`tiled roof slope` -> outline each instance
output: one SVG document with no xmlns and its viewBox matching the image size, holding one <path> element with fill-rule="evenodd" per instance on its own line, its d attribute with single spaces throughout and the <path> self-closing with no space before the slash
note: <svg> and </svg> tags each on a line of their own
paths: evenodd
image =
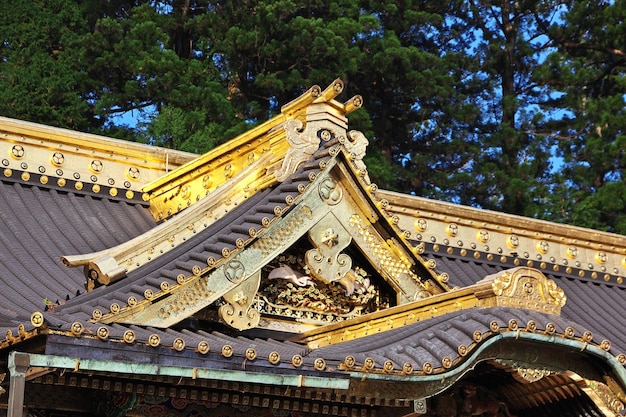
<svg viewBox="0 0 626 417">
<path fill-rule="evenodd" d="M 81 269 L 66 268 L 60 261 L 62 255 L 69 253 L 96 251 L 121 243 L 154 227 L 155 223 L 145 205 L 108 198 L 99 198 L 95 196 L 38 185 L 4 180 L 0 182 L 0 236 L 2 247 L 0 254 L 0 279 L 2 286 L 0 293 L 1 312 L 8 317 L 28 323 L 32 312 L 45 310 L 46 303 L 66 302 L 66 298 L 76 297 L 77 292 L 84 292 L 85 278 Z M 6 332 L 5 323 L 1 323 L 2 335 Z"/>
</svg>

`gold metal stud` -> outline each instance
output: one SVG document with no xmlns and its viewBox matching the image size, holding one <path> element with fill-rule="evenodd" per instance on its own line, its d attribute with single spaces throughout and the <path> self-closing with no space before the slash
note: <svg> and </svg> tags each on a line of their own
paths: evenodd
<svg viewBox="0 0 626 417">
<path fill-rule="evenodd" d="M 476 330 L 473 334 L 473 338 L 474 342 L 478 343 L 478 342 L 482 341 L 483 337 L 482 333 L 480 330 Z"/>
<path fill-rule="evenodd" d="M 222 354 L 225 358 L 231 358 L 234 352 L 233 349 L 231 345 L 224 345 L 222 348 L 221 352 Z"/>
<path fill-rule="evenodd" d="M 459 232 L 459 228 L 457 224 L 455 223 L 451 223 L 446 226 L 446 233 L 451 237 L 455 237 L 457 236 Z"/>
<path fill-rule="evenodd" d="M 103 326 L 102 326 L 98 328 L 96 333 L 98 338 L 102 340 L 106 340 L 109 336 L 110 332 L 108 328 Z"/>
<path fill-rule="evenodd" d="M 151 334 L 148 339 L 148 345 L 152 347 L 156 347 L 160 345 L 161 339 L 160 341 L 160 336 L 156 334 Z"/>
<path fill-rule="evenodd" d="M 344 364 L 347 369 L 352 369 L 356 363 L 356 360 L 354 356 L 350 355 L 348 355 L 344 360 Z"/>
<path fill-rule="evenodd" d="M 405 362 L 403 365 L 402 369 L 402 373 L 406 375 L 407 375 L 412 373 L 414 369 L 413 365 L 409 362 Z"/>
<path fill-rule="evenodd" d="M 131 330 L 128 330 L 124 332 L 123 337 L 123 341 L 127 343 L 132 343 L 135 341 L 136 337 L 135 333 Z"/>
<path fill-rule="evenodd" d="M 257 353 L 255 349 L 253 348 L 248 348 L 245 353 L 246 359 L 251 361 L 256 359 L 257 355 Z"/>
<path fill-rule="evenodd" d="M 197 346 L 197 350 L 200 354 L 204 355 L 208 353 L 210 350 L 210 344 L 206 341 L 200 341 Z"/>
<path fill-rule="evenodd" d="M 31 316 L 31 323 L 34 327 L 38 328 L 42 326 L 44 323 L 44 318 L 42 313 L 37 311 L 38 312 L 33 312 Z"/>
<path fill-rule="evenodd" d="M 451 358 L 447 357 L 444 357 L 442 360 L 442 366 L 446 369 L 448 369 L 452 366 L 452 362 Z"/>
<path fill-rule="evenodd" d="M 460 356 L 464 356 L 467 354 L 468 350 L 467 346 L 463 344 L 462 344 L 458 346 L 457 350 Z"/>
<path fill-rule="evenodd" d="M 320 358 L 317 358 L 314 362 L 314 368 L 319 371 L 321 371 L 325 369 L 326 368 L 326 364 L 324 359 Z"/>
<path fill-rule="evenodd" d="M 493 321 L 491 321 L 489 325 L 490 331 L 495 333 L 498 332 L 499 332 L 500 327 L 497 321 L 495 320 Z"/>
<path fill-rule="evenodd" d="M 273 365 L 277 365 L 280 361 L 280 355 L 278 352 L 274 351 L 272 351 L 268 356 L 268 362 Z"/>
<path fill-rule="evenodd" d="M 80 336 L 83 332 L 84 331 L 84 327 L 82 323 L 78 322 L 74 322 L 71 326 L 71 332 L 76 336 Z"/>
<path fill-rule="evenodd" d="M 427 374 L 431 374 L 433 371 L 433 365 L 429 362 L 425 362 L 423 365 L 422 369 L 423 373 Z"/>
<path fill-rule="evenodd" d="M 295 354 L 297 355 L 293 355 L 292 360 L 291 362 L 294 367 L 298 367 L 302 366 L 303 362 L 303 358 L 301 355 Z"/>
</svg>

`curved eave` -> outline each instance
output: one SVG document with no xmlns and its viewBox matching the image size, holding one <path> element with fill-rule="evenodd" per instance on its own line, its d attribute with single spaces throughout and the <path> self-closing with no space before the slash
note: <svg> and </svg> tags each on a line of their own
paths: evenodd
<svg viewBox="0 0 626 417">
<path fill-rule="evenodd" d="M 112 325 L 99 327 L 108 329 L 106 333 L 89 327 L 76 334 L 68 330 L 50 330 L 45 354 L 68 356 L 74 369 L 78 360 L 87 371 L 89 360 L 107 359 L 116 362 L 116 350 L 124 351 L 125 359 L 137 365 L 145 362 L 147 367 L 171 364 L 172 355 L 178 357 L 175 365 L 165 372 L 179 372 L 176 376 L 192 379 L 196 377 L 229 381 L 236 376 L 233 371 L 245 364 L 246 370 L 257 376 L 270 375 L 296 382 L 299 375 L 315 375 L 313 384 L 321 384 L 324 378 L 337 382 L 336 389 L 347 389 L 358 397 L 366 397 L 375 389 L 378 398 L 393 398 L 397 384 L 404 384 L 403 393 L 414 399 L 432 397 L 446 390 L 476 368 L 478 364 L 494 360 L 513 369 L 534 369 L 557 373 L 572 372 L 591 381 L 612 381 L 611 391 L 623 401 L 626 390 L 626 358 L 622 355 L 614 356 L 604 347 L 549 331 L 542 325 L 532 329 L 520 328 L 513 330 L 506 328 L 488 330 L 481 334 L 481 339 L 447 362 L 445 356 L 442 364 L 425 363 L 420 367 L 409 362 L 399 365 L 389 359 L 382 363 L 377 354 L 381 344 L 374 340 L 370 348 L 362 349 L 368 343 L 358 346 L 348 343 L 341 349 L 310 349 L 294 343 L 250 338 L 245 336 L 231 336 L 214 332 L 165 330 L 135 326 Z M 442 330 L 446 326 L 435 322 L 432 331 Z M 522 317 L 525 313 L 509 311 L 512 317 Z M 200 374 L 193 370 L 206 369 L 206 374 Z M 264 383 L 272 384 L 275 380 L 271 378 Z M 12 349 L 19 350 L 19 345 L 11 345 Z M 86 345 L 93 348 L 85 350 Z"/>
<path fill-rule="evenodd" d="M 383 370 L 350 370 L 352 392 L 369 392 L 376 390 L 378 395 L 385 396 L 397 395 L 398 386 L 403 386 L 402 393 L 411 392 L 414 399 L 433 397 L 445 391 L 457 383 L 465 376 L 474 371 L 480 363 L 495 361 L 501 364 L 508 364 L 511 370 L 524 369 L 540 370 L 541 372 L 568 375 L 564 378 L 585 379 L 591 385 L 608 381 L 614 399 L 604 400 L 591 395 L 597 407 L 608 409 L 607 405 L 616 400 L 626 401 L 626 371 L 623 358 L 617 358 L 602 348 L 579 341 L 552 335 L 514 331 L 505 331 L 490 336 L 467 355 L 450 367 L 407 374 L 390 373 Z M 558 394 L 556 400 L 569 400 L 573 394 L 557 390 Z M 536 394 L 531 386 L 526 393 L 529 397 Z M 529 360 L 529 352 L 535 352 L 539 355 Z M 561 361 L 557 358 L 568 358 Z"/>
</svg>

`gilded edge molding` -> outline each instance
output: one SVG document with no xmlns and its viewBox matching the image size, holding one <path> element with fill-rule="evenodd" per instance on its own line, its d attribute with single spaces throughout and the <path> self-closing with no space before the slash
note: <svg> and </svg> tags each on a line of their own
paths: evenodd
<svg viewBox="0 0 626 417">
<path fill-rule="evenodd" d="M 485 210 L 382 190 L 378 194 L 389 202 L 388 211 L 398 217 L 398 225 L 415 241 L 433 245 L 434 251 L 446 249 L 450 253 L 479 258 L 514 266 L 526 266 L 576 277 L 621 285 L 626 284 L 626 238 L 620 235 Z"/>
<path fill-rule="evenodd" d="M 193 159 L 195 155 L 188 153 L 63 129 L 8 118 L 0 117 L 0 164 L 5 178 L 14 178 L 25 182 L 36 183 L 46 186 L 53 186 L 117 198 L 132 199 L 144 199 L 141 190 L 142 186 Z"/>
</svg>

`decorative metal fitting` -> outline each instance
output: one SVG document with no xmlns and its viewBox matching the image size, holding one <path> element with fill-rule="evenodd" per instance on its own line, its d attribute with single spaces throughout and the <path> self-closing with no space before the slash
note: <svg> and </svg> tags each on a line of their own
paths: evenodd
<svg viewBox="0 0 626 417">
<path fill-rule="evenodd" d="M 225 358 L 231 358 L 234 352 L 233 349 L 231 345 L 224 345 L 222 348 L 221 352 L 222 354 Z"/>
<path fill-rule="evenodd" d="M 257 353 L 255 349 L 253 348 L 248 348 L 245 353 L 246 359 L 251 361 L 256 359 L 257 355 Z"/>
<path fill-rule="evenodd" d="M 468 349 L 466 345 L 461 344 L 461 345 L 458 346 L 457 350 L 460 356 L 464 356 L 468 353 Z"/>
<path fill-rule="evenodd" d="M 600 343 L 600 348 L 606 351 L 609 351 L 611 348 L 611 344 L 609 340 L 605 339 Z"/>
<path fill-rule="evenodd" d="M 148 339 L 148 345 L 152 347 L 156 347 L 160 345 L 160 339 L 159 335 L 155 334 L 151 334 Z"/>
<path fill-rule="evenodd" d="M 486 243 L 490 240 L 490 236 L 489 231 L 488 231 L 485 229 L 481 229 L 477 234 L 477 239 L 482 243 Z"/>
<path fill-rule="evenodd" d="M 123 341 L 127 343 L 132 343 L 136 340 L 136 336 L 135 334 L 132 330 L 128 330 L 124 332 L 123 337 Z"/>
<path fill-rule="evenodd" d="M 499 323 L 495 320 L 494 320 L 490 322 L 489 327 L 491 332 L 495 333 L 499 332 L 500 328 Z"/>
<path fill-rule="evenodd" d="M 571 246 L 567 248 L 566 253 L 568 258 L 572 259 L 576 259 L 576 258 L 578 255 L 578 249 L 575 247 Z"/>
<path fill-rule="evenodd" d="M 204 355 L 208 353 L 210 349 L 210 345 L 208 342 L 204 341 L 200 341 L 197 346 L 197 350 L 199 353 Z"/>
<path fill-rule="evenodd" d="M 452 359 L 448 357 L 444 357 L 442 360 L 442 365 L 445 369 L 449 369 L 452 365 Z"/>
<path fill-rule="evenodd" d="M 319 371 L 321 371 L 325 369 L 326 368 L 326 364 L 324 359 L 320 358 L 317 358 L 314 362 L 314 368 Z"/>
<path fill-rule="evenodd" d="M 532 332 L 536 331 L 537 326 L 535 321 L 534 320 L 530 320 L 527 322 L 526 329 L 528 332 Z"/>
<path fill-rule="evenodd" d="M 42 313 L 37 311 L 38 312 L 33 312 L 31 316 L 31 323 L 34 327 L 38 328 L 42 326 L 44 323 L 44 318 Z"/>
<path fill-rule="evenodd" d="M 546 240 L 542 240 L 536 244 L 536 248 L 538 252 L 542 254 L 546 254 L 548 252 L 549 248 L 549 244 Z"/>
<path fill-rule="evenodd" d="M 356 360 L 354 356 L 350 355 L 348 357 L 347 355 L 344 361 L 344 364 L 347 369 L 352 369 L 356 363 Z"/>
<path fill-rule="evenodd" d="M 297 354 L 295 355 L 293 355 L 291 362 L 293 366 L 297 368 L 298 367 L 302 366 L 303 362 L 303 358 L 301 355 Z"/>
<path fill-rule="evenodd" d="M 409 362 L 405 362 L 403 365 L 402 369 L 402 373 L 405 374 L 410 374 L 412 373 L 414 369 L 413 364 L 412 364 Z"/>
<path fill-rule="evenodd" d="M 547 323 L 545 327 L 545 333 L 551 335 L 555 333 L 556 329 L 555 325 L 552 323 Z"/>
<path fill-rule="evenodd" d="M 395 367 L 394 363 L 390 360 L 387 360 L 383 365 L 383 371 L 387 373 L 392 373 Z"/>
<path fill-rule="evenodd" d="M 274 351 L 273 351 L 269 354 L 268 358 L 268 362 L 273 365 L 277 365 L 280 361 L 280 355 L 278 352 Z"/>
<path fill-rule="evenodd" d="M 74 322 L 71 326 L 71 332 L 76 336 L 80 336 L 83 332 L 84 331 L 84 327 L 82 323 L 78 322 Z"/>
<path fill-rule="evenodd" d="M 102 326 L 98 328 L 96 333 L 98 338 L 102 340 L 104 340 L 108 339 L 110 332 L 108 328 L 103 326 Z"/>
<path fill-rule="evenodd" d="M 132 180 L 138 180 L 140 176 L 140 173 L 139 168 L 135 167 L 130 167 L 126 173 L 128 178 Z"/>
<path fill-rule="evenodd" d="M 426 219 L 422 218 L 418 218 L 415 222 L 414 227 L 415 225 L 416 230 L 420 232 L 425 232 L 428 228 L 428 222 Z"/>
<path fill-rule="evenodd" d="M 24 148 L 20 145 L 14 145 L 11 150 L 11 155 L 16 159 L 20 159 L 24 157 L 25 153 L 25 152 Z"/>
<path fill-rule="evenodd" d="M 474 342 L 478 343 L 478 342 L 482 341 L 483 337 L 482 333 L 480 330 L 476 330 L 473 334 L 473 338 Z"/>
<path fill-rule="evenodd" d="M 455 223 L 451 223 L 446 226 L 446 233 L 451 237 L 455 237 L 458 235 L 459 231 L 459 226 Z"/>
<path fill-rule="evenodd" d="M 605 253 L 607 252 L 600 251 L 596 253 L 595 258 L 596 262 L 597 262 L 600 264 L 605 264 L 608 260 L 608 255 Z"/>
<path fill-rule="evenodd" d="M 512 249 L 514 249 L 518 247 L 520 243 L 519 237 L 516 235 L 512 235 L 508 237 L 506 242 L 508 247 Z"/>
<path fill-rule="evenodd" d="M 429 362 L 425 362 L 423 365 L 422 370 L 424 374 L 431 374 L 433 371 L 433 365 Z"/>
</svg>

